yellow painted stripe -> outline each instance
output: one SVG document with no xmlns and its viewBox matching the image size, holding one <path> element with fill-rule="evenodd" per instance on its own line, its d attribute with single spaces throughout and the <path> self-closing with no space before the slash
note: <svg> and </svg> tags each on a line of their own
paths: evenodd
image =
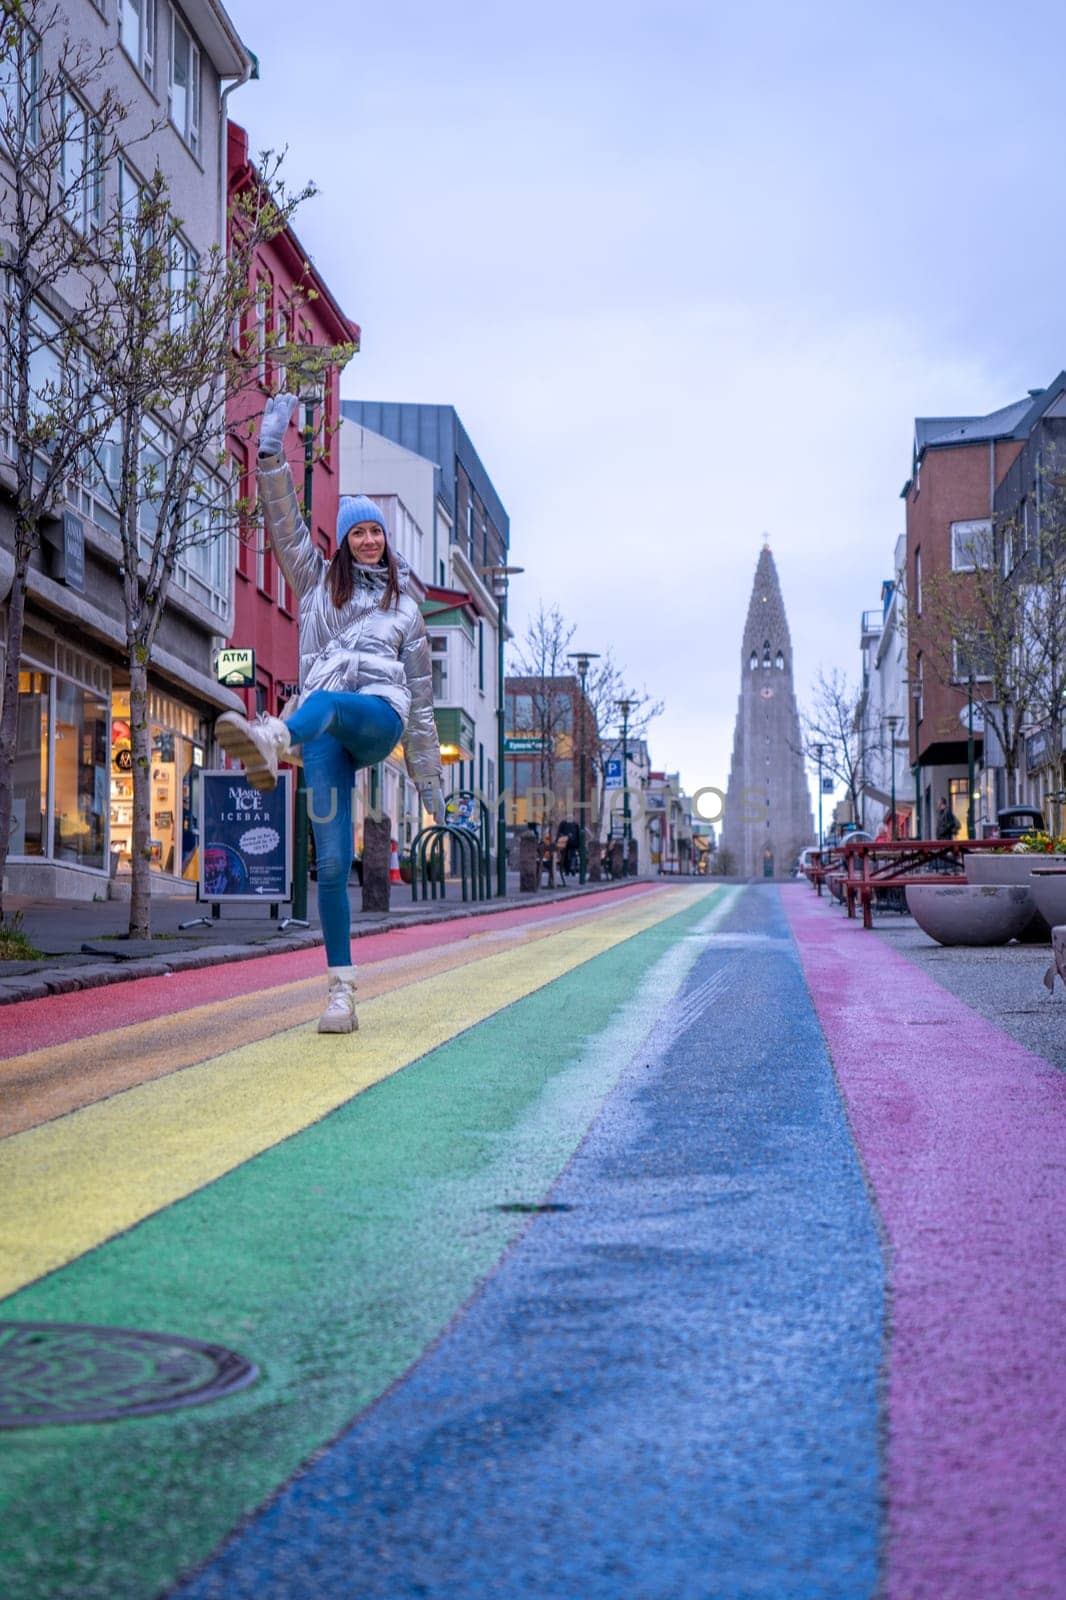
<svg viewBox="0 0 1066 1600">
<path fill-rule="evenodd" d="M 307 1023 L 132 1089 L 0 1143 L 0 1190 L 4 1197 L 0 1234 L 0 1296 L 9 1294 L 213 1180 L 316 1121 L 351 1098 L 489 1016 L 594 957 L 685 909 L 707 889 L 674 888 L 628 903 L 610 915 L 565 928 L 536 945 L 488 955 L 475 967 L 438 975 L 360 1006 L 361 1031 L 354 1036 L 322 1037 Z"/>
<path fill-rule="evenodd" d="M 8 1137 L 150 1080 L 213 1058 L 223 1051 L 275 1035 L 284 1028 L 317 1019 L 322 1007 L 325 980 L 321 974 L 182 1009 L 177 1027 L 156 1018 L 103 1031 L 56 1046 L 43 1047 L 0 1061 L 0 1136 Z M 483 959 L 489 948 L 513 948 L 555 935 L 562 926 L 596 915 L 596 908 L 581 907 L 553 918 L 520 925 L 490 927 L 457 941 L 372 962 L 360 968 L 360 1004 L 392 989 Z M 600 915 L 616 915 L 618 908 L 612 907 Z"/>
</svg>

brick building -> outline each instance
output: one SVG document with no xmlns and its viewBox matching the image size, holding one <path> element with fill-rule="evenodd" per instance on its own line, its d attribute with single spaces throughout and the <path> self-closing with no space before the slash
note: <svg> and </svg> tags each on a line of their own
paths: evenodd
<svg viewBox="0 0 1066 1600">
<path fill-rule="evenodd" d="M 939 800 L 945 797 L 965 833 L 968 808 L 968 702 L 970 666 L 944 638 L 944 609 L 930 600 L 945 575 L 974 569 L 995 559 L 993 524 L 997 486 L 1020 454 L 1038 390 L 987 416 L 915 419 L 912 472 L 901 493 L 906 505 L 906 581 L 908 596 L 909 755 L 920 805 L 921 832 L 930 837 Z M 986 778 L 974 798 L 975 831 L 994 815 L 995 801 Z M 990 692 L 990 681 L 980 662 L 973 662 L 974 696 L 978 701 Z M 983 753 L 983 741 L 978 725 L 973 743 L 978 764 Z"/>
</svg>

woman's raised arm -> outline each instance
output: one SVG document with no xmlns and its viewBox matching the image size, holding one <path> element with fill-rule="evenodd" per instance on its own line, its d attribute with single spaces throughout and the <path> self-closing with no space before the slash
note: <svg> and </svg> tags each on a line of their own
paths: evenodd
<svg viewBox="0 0 1066 1600">
<path fill-rule="evenodd" d="M 297 396 L 283 392 L 268 399 L 261 424 L 257 464 L 259 495 L 266 527 L 276 559 L 290 585 L 301 596 L 316 588 L 322 581 L 326 567 L 325 558 L 315 544 L 301 514 L 292 475 L 283 452 L 284 438 L 297 403 Z"/>
</svg>

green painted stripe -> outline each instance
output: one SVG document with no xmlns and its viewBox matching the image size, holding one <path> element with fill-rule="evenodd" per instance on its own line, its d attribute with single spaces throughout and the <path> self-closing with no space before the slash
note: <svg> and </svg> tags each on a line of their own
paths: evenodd
<svg viewBox="0 0 1066 1600">
<path fill-rule="evenodd" d="M 15 1531 L 0 1559 L 0 1589 L 8 1600 L 149 1600 L 201 1559 L 305 1459 L 405 1371 L 454 1315 L 521 1230 L 524 1219 L 494 1209 L 500 1202 L 541 1200 L 575 1149 L 662 1005 L 674 995 L 700 946 L 689 934 L 733 899 L 707 897 L 517 1003 L 345 1105 L 321 1122 L 0 1304 L 0 1317 L 124 1325 L 177 1332 L 229 1345 L 256 1360 L 264 1379 L 242 1395 L 198 1409 L 120 1423 L 8 1434 L 0 1461 L 0 1525 Z"/>
</svg>

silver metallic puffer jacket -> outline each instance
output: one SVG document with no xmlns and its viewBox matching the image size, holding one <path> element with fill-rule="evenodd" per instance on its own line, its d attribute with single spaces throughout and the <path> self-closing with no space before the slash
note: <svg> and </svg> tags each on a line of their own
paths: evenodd
<svg viewBox="0 0 1066 1600">
<path fill-rule="evenodd" d="M 387 575 L 384 568 L 355 565 L 356 582 L 350 602 L 342 609 L 335 608 L 326 583 L 327 561 L 312 540 L 300 514 L 292 474 L 283 456 L 258 456 L 258 487 L 266 525 L 276 559 L 299 598 L 300 688 L 302 697 L 314 689 L 375 694 L 395 708 L 404 723 L 403 741 L 408 772 L 416 782 L 441 779 L 439 740 L 433 713 L 431 657 L 424 622 L 417 603 L 407 591 L 408 564 L 398 555 L 401 592 L 398 605 L 384 612 L 380 607 Z"/>
</svg>

